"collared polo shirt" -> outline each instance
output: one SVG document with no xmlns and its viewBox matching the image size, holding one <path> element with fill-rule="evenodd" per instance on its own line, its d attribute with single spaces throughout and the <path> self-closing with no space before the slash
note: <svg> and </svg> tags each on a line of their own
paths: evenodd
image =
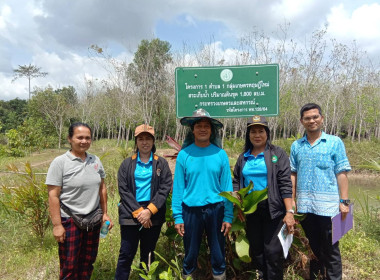
<svg viewBox="0 0 380 280">
<path fill-rule="evenodd" d="M 138 152 L 136 168 L 134 175 L 135 176 L 136 194 L 136 200 L 139 202 L 146 201 L 150 201 L 151 191 L 152 168 L 153 158 L 153 153 L 151 153 L 149 161 L 146 163 L 142 162 L 140 158 L 140 154 Z"/>
<path fill-rule="evenodd" d="M 75 214 L 79 214 L 84 215 L 89 213 L 96 209 L 100 200 L 99 191 L 101 179 L 106 177 L 103 166 L 98 157 L 94 155 L 86 153 L 86 157 L 85 160 L 74 156 L 69 150 L 66 153 L 55 158 L 49 167 L 45 183 L 46 185 L 59 186 L 61 187 L 60 200 Z M 70 217 L 64 212 L 61 208 L 61 217 Z"/>
<path fill-rule="evenodd" d="M 308 141 L 306 135 L 292 144 L 291 149 L 290 163 L 292 172 L 297 173 L 297 188 L 296 192 L 297 200 L 297 210 L 301 213 L 312 213 L 323 216 L 334 216 L 339 213 L 339 190 L 336 175 L 343 172 L 352 170 L 351 169 L 345 150 L 344 144 L 339 137 L 327 134 L 323 132 L 321 136 L 312 146 Z"/>
<path fill-rule="evenodd" d="M 267 186 L 267 168 L 265 162 L 264 156 L 264 152 L 257 155 L 257 157 L 251 154 L 251 151 L 247 151 L 244 156 L 247 160 L 242 171 L 242 174 L 244 178 L 244 186 L 247 187 L 252 180 L 254 186 L 253 191 L 257 191 L 265 189 Z"/>
</svg>

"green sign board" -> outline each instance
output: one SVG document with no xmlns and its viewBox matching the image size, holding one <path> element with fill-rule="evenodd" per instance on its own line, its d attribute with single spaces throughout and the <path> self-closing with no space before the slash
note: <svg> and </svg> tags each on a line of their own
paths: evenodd
<svg viewBox="0 0 380 280">
<path fill-rule="evenodd" d="M 191 116 L 193 111 L 196 109 L 202 108 L 209 112 L 212 117 L 222 118 L 243 117 L 248 117 L 253 115 L 274 116 L 279 115 L 279 68 L 278 64 L 269 64 L 265 65 L 226 66 L 216 67 L 179 67 L 175 69 L 176 87 L 176 107 L 177 117 Z"/>
</svg>

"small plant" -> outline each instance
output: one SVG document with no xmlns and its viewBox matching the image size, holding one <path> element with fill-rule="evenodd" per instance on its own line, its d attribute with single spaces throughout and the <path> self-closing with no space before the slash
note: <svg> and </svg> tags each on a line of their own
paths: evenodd
<svg viewBox="0 0 380 280">
<path fill-rule="evenodd" d="M 43 181 L 37 180 L 32 170 L 30 163 L 26 162 L 25 165 L 25 172 L 19 175 L 23 177 L 23 181 L 20 185 L 12 186 L 13 187 L 2 185 L 1 187 L 3 194 L 1 198 L 1 202 L 8 212 L 13 212 L 21 216 L 26 226 L 30 227 L 35 236 L 42 239 L 49 224 L 48 199 L 48 194 L 47 189 Z M 9 170 L 19 174 L 18 168 L 12 164 L 8 166 Z"/>
<path fill-rule="evenodd" d="M 355 200 L 355 201 L 359 206 L 361 210 L 361 213 L 358 213 L 360 218 L 358 222 L 365 230 L 365 232 L 376 237 L 380 237 L 380 207 L 375 207 L 375 205 L 371 205 L 379 201 L 377 197 L 372 197 L 366 192 L 359 192 Z M 372 199 L 374 203 L 371 203 Z"/>
<path fill-rule="evenodd" d="M 184 280 L 188 280 L 192 278 L 190 277 L 183 278 L 181 271 L 182 271 L 178 262 L 178 260 L 176 256 L 174 261 L 172 259 L 170 263 L 164 258 L 159 254 L 156 251 L 155 254 L 157 256 L 164 262 L 168 265 L 168 270 L 166 271 L 161 272 L 159 276 L 159 279 L 170 280 L 179 279 Z M 174 272 L 174 276 L 173 274 Z"/>
<path fill-rule="evenodd" d="M 241 214 L 245 215 L 254 213 L 256 211 L 258 203 L 266 199 L 267 199 L 267 188 L 263 190 L 259 191 L 253 191 L 253 183 L 251 182 L 246 188 L 242 188 L 237 192 L 223 192 L 219 194 L 227 199 L 235 205 L 234 210 L 234 217 L 231 230 L 232 238 L 227 240 L 227 250 L 228 248 L 227 257 L 231 261 L 233 265 L 236 269 L 240 270 L 241 266 L 241 262 L 250 263 L 251 259 L 249 255 L 249 242 L 245 235 L 240 231 L 243 231 L 245 227 L 245 222 L 242 221 L 237 217 Z M 234 244 L 236 254 L 238 258 L 234 257 L 235 254 L 232 250 L 233 246 L 230 243 Z"/>
<path fill-rule="evenodd" d="M 133 271 L 134 270 L 135 270 L 139 272 L 139 276 L 144 279 L 147 280 L 153 280 L 157 279 L 156 271 L 158 267 L 159 263 L 158 261 L 154 261 L 153 263 L 147 266 L 144 262 L 142 263 L 141 264 L 142 268 L 140 268 L 134 265 L 131 266 Z"/>
</svg>

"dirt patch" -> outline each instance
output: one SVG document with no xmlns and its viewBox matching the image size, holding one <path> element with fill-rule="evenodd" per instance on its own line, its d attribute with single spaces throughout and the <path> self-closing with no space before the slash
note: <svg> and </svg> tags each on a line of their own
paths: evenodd
<svg viewBox="0 0 380 280">
<path fill-rule="evenodd" d="M 160 156 L 165 158 L 168 161 L 169 167 L 173 175 L 174 175 L 176 160 L 171 158 L 170 156 L 173 156 L 178 152 L 174 149 L 158 149 L 156 152 L 156 154 Z"/>
</svg>

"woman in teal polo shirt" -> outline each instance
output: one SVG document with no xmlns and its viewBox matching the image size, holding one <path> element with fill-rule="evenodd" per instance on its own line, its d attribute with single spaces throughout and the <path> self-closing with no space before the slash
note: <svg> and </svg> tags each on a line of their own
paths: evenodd
<svg viewBox="0 0 380 280">
<path fill-rule="evenodd" d="M 166 204 L 166 199 L 172 187 L 172 175 L 167 162 L 164 158 L 160 157 L 155 154 L 156 148 L 154 144 L 155 140 L 153 127 L 145 124 L 138 126 L 135 130 L 135 139 L 136 153 L 122 162 L 118 172 L 118 184 L 120 197 L 119 212 L 119 220 L 121 231 L 121 244 L 115 279 L 125 280 L 129 278 L 132 263 L 140 242 L 140 263 L 144 262 L 147 266 L 154 261 L 154 251 L 163 224 L 165 220 Z"/>
<path fill-rule="evenodd" d="M 258 204 L 257 210 L 253 213 L 246 216 L 246 232 L 250 245 L 250 255 L 252 258 L 253 264 L 259 275 L 259 279 L 283 279 L 283 256 L 282 247 L 277 236 L 282 225 L 286 223 L 288 229 L 292 234 L 294 223 L 292 204 L 292 185 L 290 177 L 290 168 L 289 159 L 286 153 L 279 147 L 275 146 L 270 143 L 270 132 L 265 117 L 259 116 L 253 116 L 247 124 L 247 130 L 245 140 L 244 152 L 239 157 L 235 166 L 234 171 L 233 187 L 235 191 L 248 186 L 251 181 L 254 183 L 254 191 L 262 190 L 268 187 L 268 198 Z M 243 219 L 242 215 L 238 215 Z"/>
</svg>

